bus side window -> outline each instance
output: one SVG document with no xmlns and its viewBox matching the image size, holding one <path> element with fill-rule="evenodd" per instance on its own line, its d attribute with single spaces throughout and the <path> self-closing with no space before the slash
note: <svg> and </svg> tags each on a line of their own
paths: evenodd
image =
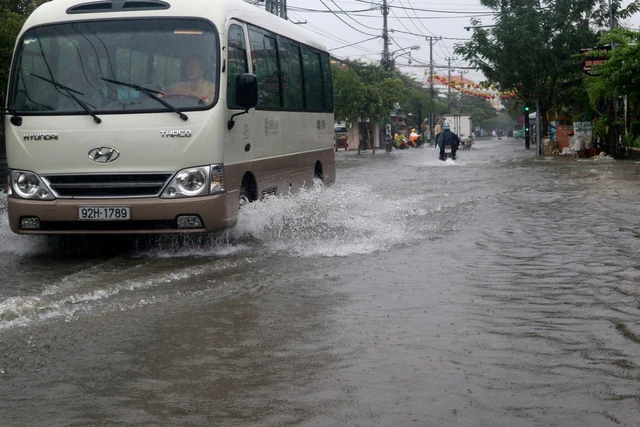
<svg viewBox="0 0 640 427">
<path fill-rule="evenodd" d="M 302 110 L 304 101 L 302 89 L 302 75 L 300 51 L 300 47 L 279 36 L 278 43 L 280 58 L 280 62 L 282 73 L 282 84 L 284 108 L 294 110 Z"/>
<path fill-rule="evenodd" d="M 321 62 L 323 81 L 324 107 L 324 111 L 327 112 L 333 113 L 334 109 L 333 102 L 333 90 L 331 73 L 330 60 L 330 56 L 326 53 L 321 53 Z"/>
<path fill-rule="evenodd" d="M 230 108 L 241 108 L 237 105 L 236 92 L 236 80 L 239 75 L 248 72 L 247 61 L 246 48 L 244 32 L 241 26 L 233 24 L 229 27 L 228 36 L 227 59 L 227 106 Z"/>
<path fill-rule="evenodd" d="M 305 106 L 307 111 L 323 111 L 324 101 L 322 82 L 322 77 L 319 54 L 304 45 L 302 49 L 303 59 L 304 91 L 305 99 Z"/>
<path fill-rule="evenodd" d="M 278 59 L 276 47 L 276 39 L 264 34 L 259 30 L 250 27 L 249 36 L 253 61 L 253 71 L 258 80 L 258 107 L 275 108 L 280 108 L 280 75 L 278 65 Z"/>
</svg>

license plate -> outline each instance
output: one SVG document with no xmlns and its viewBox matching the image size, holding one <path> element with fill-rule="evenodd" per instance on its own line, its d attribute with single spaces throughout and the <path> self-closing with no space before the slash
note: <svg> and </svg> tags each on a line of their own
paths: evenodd
<svg viewBox="0 0 640 427">
<path fill-rule="evenodd" d="M 130 220 L 131 218 L 129 206 L 80 206 L 78 209 L 78 219 L 82 221 L 119 220 Z"/>
<path fill-rule="evenodd" d="M 445 148 L 445 153 L 451 153 L 451 148 Z"/>
</svg>

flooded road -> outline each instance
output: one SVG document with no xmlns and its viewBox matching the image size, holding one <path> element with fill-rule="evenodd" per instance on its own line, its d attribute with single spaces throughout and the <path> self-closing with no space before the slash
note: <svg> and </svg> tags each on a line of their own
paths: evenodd
<svg viewBox="0 0 640 427">
<path fill-rule="evenodd" d="M 607 159 L 543 158 L 523 148 L 523 141 L 477 141 L 473 150 L 459 152 L 458 161 L 439 162 L 433 148 L 371 153 L 337 152 L 337 184 L 252 204 L 241 212 L 240 223 L 232 231 L 197 239 L 55 239 L 12 235 L 6 219 L 6 194 L 0 199 L 0 426 L 170 425 L 219 426 L 634 426 L 640 424 L 640 226 L 638 221 L 640 164 Z"/>
</svg>

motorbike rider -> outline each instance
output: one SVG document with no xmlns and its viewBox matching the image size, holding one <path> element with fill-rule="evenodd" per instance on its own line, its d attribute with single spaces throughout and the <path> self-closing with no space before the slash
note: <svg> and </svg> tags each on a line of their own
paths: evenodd
<svg viewBox="0 0 640 427">
<path fill-rule="evenodd" d="M 439 159 L 443 161 L 445 160 L 445 146 L 450 144 L 451 148 L 452 159 L 455 160 L 456 158 L 456 154 L 460 141 L 459 137 L 451 131 L 449 122 L 443 125 L 443 131 L 438 135 L 437 142 L 440 151 L 439 155 Z"/>
<path fill-rule="evenodd" d="M 418 145 L 418 142 L 419 138 L 423 135 L 417 133 L 415 128 L 410 130 L 412 131 L 411 132 L 409 137 L 410 139 L 411 144 L 415 147 L 419 146 Z"/>
</svg>

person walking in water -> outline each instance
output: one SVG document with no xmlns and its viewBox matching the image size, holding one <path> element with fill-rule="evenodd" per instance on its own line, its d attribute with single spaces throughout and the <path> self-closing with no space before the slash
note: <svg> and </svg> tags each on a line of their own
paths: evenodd
<svg viewBox="0 0 640 427">
<path fill-rule="evenodd" d="M 442 123 L 439 119 L 434 127 L 433 133 L 435 136 L 434 143 L 434 147 L 437 146 L 437 141 L 439 136 L 442 132 Z"/>
</svg>

